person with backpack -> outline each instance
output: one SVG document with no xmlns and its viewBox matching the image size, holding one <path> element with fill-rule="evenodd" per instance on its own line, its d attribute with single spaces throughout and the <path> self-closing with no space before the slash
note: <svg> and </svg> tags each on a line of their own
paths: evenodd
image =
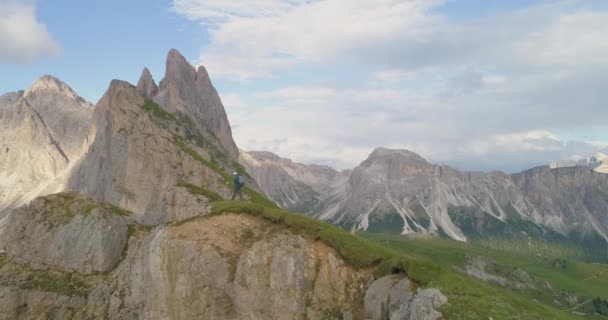
<svg viewBox="0 0 608 320">
<path fill-rule="evenodd" d="M 236 172 L 233 173 L 234 179 L 234 192 L 232 196 L 232 200 L 234 200 L 237 194 L 238 194 L 240 200 L 242 200 L 242 194 L 241 190 L 245 183 L 245 181 L 244 177 L 240 175 Z"/>
</svg>

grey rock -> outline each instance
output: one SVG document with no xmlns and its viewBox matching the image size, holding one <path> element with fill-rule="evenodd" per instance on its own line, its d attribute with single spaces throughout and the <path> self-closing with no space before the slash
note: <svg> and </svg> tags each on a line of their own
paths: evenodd
<svg viewBox="0 0 608 320">
<path fill-rule="evenodd" d="M 436 309 L 449 301 L 438 289 L 432 288 L 427 289 L 419 289 L 414 297 L 409 303 L 403 305 L 391 315 L 390 320 L 436 320 L 442 318 L 442 314 Z"/>
<path fill-rule="evenodd" d="M 393 316 L 397 311 L 401 309 L 403 305 L 407 305 L 410 300 L 412 296 L 409 279 L 403 278 L 392 287 L 389 294 L 388 305 L 388 314 L 391 315 L 391 320 L 393 320 Z"/>
<path fill-rule="evenodd" d="M 184 115 L 191 119 L 197 133 L 211 141 L 217 140 L 220 148 L 232 161 L 237 161 L 239 152 L 233 139 L 230 125 L 225 110 L 218 94 L 210 79 L 206 70 L 202 65 L 196 70 L 176 49 L 172 49 L 168 52 L 165 76 L 160 83 L 158 91 L 153 100 L 170 112 Z"/>
<path fill-rule="evenodd" d="M 399 275 L 388 275 L 374 281 L 365 292 L 364 301 L 365 320 L 435 320 L 441 318 L 442 314 L 435 309 L 446 303 L 448 299 L 436 288 L 418 289 L 415 294 L 411 291 L 409 279 Z"/>
<path fill-rule="evenodd" d="M 106 202 L 132 211 L 139 222 L 150 225 L 180 220 L 208 212 L 209 202 L 204 196 L 191 193 L 186 189 L 177 186 L 180 180 L 198 186 L 204 186 L 226 198 L 230 195 L 231 190 L 224 182 L 222 175 L 186 153 L 175 141 L 180 125 L 169 120 L 163 122 L 144 110 L 145 98 L 135 87 L 125 82 L 114 80 L 96 107 L 90 132 L 87 153 L 70 173 L 67 183 L 67 189 L 89 195 L 97 201 Z M 208 161 L 212 160 L 205 150 L 188 143 L 192 150 Z"/>
<path fill-rule="evenodd" d="M 325 209 L 323 204 L 330 202 L 339 193 L 341 188 L 345 187 L 348 176 L 347 172 L 341 172 L 326 166 L 308 165 L 281 158 L 271 152 L 255 151 L 241 151 L 239 161 L 254 178 L 267 197 L 282 207 L 291 210 L 313 215 Z"/>
<path fill-rule="evenodd" d="M 76 194 L 61 194 L 35 199 L 31 205 L 17 209 L 11 212 L 7 218 L 7 225 L 11 226 L 0 233 L 0 246 L 5 249 L 9 258 L 17 263 L 26 264 L 39 269 L 53 268 L 71 272 L 86 274 L 110 271 L 117 265 L 127 241 L 127 220 L 108 207 Z"/>
<path fill-rule="evenodd" d="M 365 318 L 372 320 L 381 320 L 388 319 L 389 315 L 389 298 L 391 294 L 395 295 L 395 292 L 392 292 L 393 287 L 398 283 L 399 283 L 402 277 L 395 275 L 389 275 L 375 280 L 365 292 L 364 302 Z"/>
<path fill-rule="evenodd" d="M 6 212 L 6 208 L 14 208 L 28 202 L 37 196 L 45 193 L 45 185 L 62 175 L 84 152 L 83 148 L 92 114 L 92 105 L 80 97 L 66 84 L 51 76 L 42 76 L 28 90 L 4 95 L 0 98 L 0 148 L 0 212 Z"/>
<path fill-rule="evenodd" d="M 137 88 L 143 95 L 147 97 L 151 97 L 157 93 L 158 89 L 157 85 L 154 81 L 152 76 L 148 68 L 144 68 L 142 72 L 142 74 L 137 84 Z"/>
</svg>

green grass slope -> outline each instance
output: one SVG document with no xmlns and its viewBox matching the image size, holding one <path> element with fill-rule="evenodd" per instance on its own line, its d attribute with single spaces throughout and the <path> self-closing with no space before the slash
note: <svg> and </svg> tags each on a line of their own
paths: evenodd
<svg viewBox="0 0 608 320">
<path fill-rule="evenodd" d="M 439 287 L 448 297 L 451 303 L 444 308 L 450 319 L 527 319 L 608 319 L 608 316 L 595 314 L 608 305 L 603 303 L 608 299 L 608 265 L 588 263 L 558 258 L 543 257 L 493 249 L 473 243 L 464 243 L 438 238 L 426 238 L 406 239 L 396 236 L 368 233 L 363 236 L 368 239 L 415 259 L 431 261 L 443 268 L 439 276 L 428 285 Z M 493 271 L 507 279 L 514 270 L 523 270 L 531 276 L 533 288 L 508 288 L 498 284 L 474 279 L 464 274 L 464 270 L 467 263 L 467 257 L 481 257 L 493 262 Z M 574 312 L 591 314 L 586 316 L 578 315 Z M 575 296 L 579 302 L 568 301 Z"/>
</svg>

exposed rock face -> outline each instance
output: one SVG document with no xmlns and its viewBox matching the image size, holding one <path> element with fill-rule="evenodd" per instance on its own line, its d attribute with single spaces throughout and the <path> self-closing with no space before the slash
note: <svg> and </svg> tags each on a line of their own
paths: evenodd
<svg viewBox="0 0 608 320">
<path fill-rule="evenodd" d="M 389 275 L 374 281 L 366 291 L 364 299 L 365 320 L 434 320 L 442 318 L 442 314 L 435 310 L 447 302 L 447 298 L 438 290 L 433 288 L 427 289 L 419 289 L 415 292 L 411 292 L 410 283 L 408 279 L 398 275 Z"/>
<path fill-rule="evenodd" d="M 454 239 L 461 240 L 499 235 L 513 237 L 525 232 L 528 236 L 560 238 L 573 237 L 577 238 L 596 237 L 607 240 L 608 212 L 607 175 L 594 173 L 591 169 L 583 167 L 552 169 L 547 167 L 537 168 L 518 174 L 463 172 L 447 166 L 431 164 L 418 155 L 409 151 L 378 148 L 363 162 L 351 172 L 335 175 L 330 179 L 299 180 L 294 167 L 313 176 L 314 167 L 296 164 L 268 153 L 258 152 L 243 153 L 240 160 L 259 181 L 266 194 L 280 205 L 295 210 L 350 228 L 381 232 L 407 233 L 444 234 Z M 322 190 L 315 193 L 309 190 Z"/>
<path fill-rule="evenodd" d="M 36 81 L 31 88 L 26 91 L 23 97 L 44 122 L 50 133 L 70 160 L 77 159 L 82 153 L 83 142 L 87 135 L 91 117 L 93 105 L 76 94 L 69 86 L 52 76 L 46 75 Z"/>
<path fill-rule="evenodd" d="M 0 229 L 0 242 L 7 250 L 7 256 L 0 256 L 0 305 L 5 319 L 45 319 L 53 317 L 87 319 L 328 319 L 333 315 L 348 319 L 390 319 L 386 318 L 368 318 L 364 315 L 371 306 L 368 297 L 382 291 L 382 296 L 376 300 L 380 307 L 407 314 L 428 306 L 433 307 L 421 314 L 434 314 L 432 309 L 442 304 L 435 299 L 441 294 L 430 295 L 411 292 L 409 280 L 400 276 L 390 276 L 388 290 L 377 290 L 378 284 L 385 278 L 375 281 L 370 288 L 365 288 L 374 270 L 359 270 L 350 266 L 328 245 L 279 227 L 263 219 L 247 215 L 228 214 L 197 219 L 180 224 L 149 229 L 136 224 L 127 211 L 117 215 L 107 211 L 112 206 L 95 202 L 76 194 L 61 194 L 38 199 L 9 217 L 18 230 Z M 70 237 L 78 245 L 69 247 L 64 241 L 49 242 L 47 235 L 55 235 L 54 240 Z M 39 242 L 26 232 L 38 231 L 42 238 Z M 127 235 L 129 235 L 127 255 L 122 255 Z M 85 209 L 92 204 L 99 206 L 87 215 Z M 83 232 L 73 232 L 68 225 L 80 226 Z M 437 319 L 426 317 L 416 318 L 411 316 L 391 319 Z M 54 279 L 70 283 L 58 287 Z M 118 257 L 105 253 L 118 252 Z M 36 279 L 50 279 L 43 283 Z M 42 246 L 44 238 L 49 245 Z M 34 242 L 28 244 L 25 237 Z M 23 242 L 15 247 L 15 241 Z M 105 273 L 87 275 L 93 272 Z"/>
<path fill-rule="evenodd" d="M 552 169 L 545 167 L 538 167 L 521 173 L 512 175 L 513 180 L 520 191 L 526 198 L 543 215 L 540 223 L 562 233 L 568 234 L 574 232 L 579 236 L 591 236 L 597 233 L 604 239 L 608 239 L 608 176 L 602 173 L 598 173 L 589 168 L 579 167 Z"/>
<path fill-rule="evenodd" d="M 134 212 L 139 221 L 146 224 L 155 224 L 184 219 L 207 212 L 209 202 L 206 197 L 190 193 L 177 185 L 182 181 L 210 189 L 226 198 L 230 193 L 229 187 L 220 173 L 211 169 L 201 161 L 210 161 L 209 155 L 205 150 L 192 145 L 178 134 L 181 125 L 174 116 L 165 112 L 158 106 L 151 103 L 133 86 L 125 82 L 114 80 L 96 107 L 89 136 L 90 144 L 86 154 L 78 165 L 70 174 L 68 189 L 86 194 L 99 201 L 108 202 Z M 202 158 L 197 160 L 189 153 L 195 153 Z"/>
<path fill-rule="evenodd" d="M 339 259 L 334 251 L 326 246 L 289 233 L 267 234 L 271 226 L 265 222 L 248 216 L 238 216 L 230 215 L 189 222 L 181 226 L 163 229 L 153 233 L 143 239 L 137 252 L 129 252 L 126 260 L 116 272 L 118 281 L 110 285 L 118 285 L 129 280 L 131 295 L 126 295 L 123 309 L 110 318 L 120 318 L 121 314 L 146 314 L 148 319 L 191 319 L 205 315 L 205 319 L 320 319 L 328 306 L 339 306 L 346 311 L 361 314 L 361 308 L 357 301 L 363 289 L 361 285 L 369 274 L 352 269 Z M 123 276 L 129 279 L 120 280 Z"/>
<path fill-rule="evenodd" d="M 322 203 L 327 202 L 332 198 L 345 186 L 348 177 L 346 173 L 337 171 L 329 167 L 316 165 L 307 165 L 293 162 L 288 159 L 283 159 L 269 152 L 249 152 L 241 151 L 240 162 L 253 177 L 267 196 L 281 206 L 288 209 L 309 214 L 315 214 L 321 210 Z"/>
<path fill-rule="evenodd" d="M 3 95 L 0 99 L 0 126 L 3 130 L 0 134 L 0 211 L 9 207 L 15 207 L 32 199 L 40 193 L 45 184 L 59 176 L 71 164 L 81 156 L 92 113 L 92 105 L 80 97 L 66 84 L 51 76 L 42 76 L 27 91 Z"/>
<path fill-rule="evenodd" d="M 171 49 L 167 58 L 165 78 L 160 82 L 158 92 L 151 98 L 171 113 L 182 114 L 196 120 L 194 124 L 197 132 L 208 140 L 213 141 L 217 139 L 219 146 L 231 160 L 237 161 L 239 152 L 232 137 L 231 128 L 225 110 L 217 92 L 213 85 L 205 68 L 201 66 L 196 70 L 176 49 Z"/>
<path fill-rule="evenodd" d="M 10 213 L 0 227 L 0 248 L 4 248 L 9 258 L 18 264 L 29 264 L 43 269 L 54 268 L 86 274 L 109 271 L 117 265 L 127 241 L 127 221 L 121 210 L 97 203 L 77 194 L 58 194 L 34 200 L 29 206 L 25 206 L 15 210 Z"/>
<path fill-rule="evenodd" d="M 148 68 L 144 68 L 142 72 L 142 74 L 139 80 L 137 85 L 137 89 L 145 96 L 149 97 L 155 95 L 159 89 L 154 81 L 152 76 Z"/>
</svg>

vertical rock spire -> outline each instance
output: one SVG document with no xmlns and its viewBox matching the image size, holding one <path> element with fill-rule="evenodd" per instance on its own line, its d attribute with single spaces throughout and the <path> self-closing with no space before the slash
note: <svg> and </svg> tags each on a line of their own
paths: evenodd
<svg viewBox="0 0 608 320">
<path fill-rule="evenodd" d="M 154 81 L 152 76 L 148 68 L 144 68 L 143 70 L 140 78 L 137 85 L 137 89 L 144 95 L 150 97 L 156 94 L 158 90 L 158 88 L 155 82 Z"/>
</svg>

